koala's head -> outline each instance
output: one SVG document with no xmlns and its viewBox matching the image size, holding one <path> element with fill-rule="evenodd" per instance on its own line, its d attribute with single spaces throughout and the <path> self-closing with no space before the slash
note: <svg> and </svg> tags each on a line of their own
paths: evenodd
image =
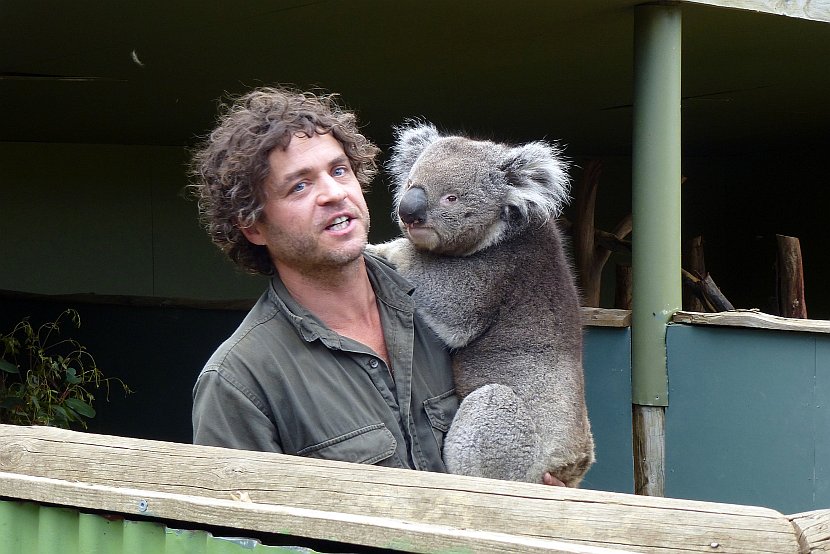
<svg viewBox="0 0 830 554">
<path fill-rule="evenodd" d="M 403 232 L 417 248 L 444 255 L 467 256 L 514 236 L 532 224 L 541 225 L 551 218 L 559 215 L 569 199 L 568 163 L 563 159 L 558 146 L 539 141 L 517 146 L 512 146 L 458 136 L 441 136 L 433 124 L 413 122 L 396 129 L 396 141 L 387 167 L 394 179 L 394 213 Z"/>
</svg>

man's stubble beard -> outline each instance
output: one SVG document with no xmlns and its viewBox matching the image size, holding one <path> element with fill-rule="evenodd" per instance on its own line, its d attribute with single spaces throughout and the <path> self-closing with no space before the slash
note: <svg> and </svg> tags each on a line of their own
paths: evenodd
<svg viewBox="0 0 830 554">
<path fill-rule="evenodd" d="M 367 210 L 361 214 L 361 221 L 365 222 L 363 235 L 359 249 L 350 247 L 342 250 L 338 249 L 319 251 L 319 242 L 311 236 L 293 237 L 287 233 L 281 233 L 282 236 L 275 237 L 282 248 L 277 258 L 281 260 L 283 264 L 292 266 L 301 272 L 309 276 L 315 276 L 332 273 L 347 266 L 361 257 L 368 242 L 370 223 L 370 217 Z"/>
</svg>

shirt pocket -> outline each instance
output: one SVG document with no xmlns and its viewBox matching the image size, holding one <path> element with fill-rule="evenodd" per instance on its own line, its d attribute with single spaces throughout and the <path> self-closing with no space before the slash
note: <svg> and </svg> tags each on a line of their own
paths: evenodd
<svg viewBox="0 0 830 554">
<path fill-rule="evenodd" d="M 442 449 L 444 437 L 450 426 L 458 408 L 459 403 L 454 388 L 438 396 L 430 398 L 423 401 L 424 408 L 433 431 L 435 437 L 440 449 Z"/>
<path fill-rule="evenodd" d="M 298 451 L 297 455 L 325 459 L 367 464 L 376 464 L 391 457 L 396 452 L 397 442 L 392 434 L 382 422 L 357 429 L 314 445 L 309 446 Z"/>
</svg>

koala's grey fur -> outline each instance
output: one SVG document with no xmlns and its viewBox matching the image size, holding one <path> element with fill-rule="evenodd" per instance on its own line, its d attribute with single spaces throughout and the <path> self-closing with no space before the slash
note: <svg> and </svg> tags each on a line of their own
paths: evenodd
<svg viewBox="0 0 830 554">
<path fill-rule="evenodd" d="M 582 330 L 577 291 L 555 219 L 569 199 L 567 164 L 556 146 L 540 141 L 515 147 L 457 136 L 441 136 L 433 125 L 413 122 L 398 129 L 389 168 L 394 179 L 396 212 L 404 237 L 368 249 L 384 257 L 415 285 L 415 302 L 436 334 L 452 349 L 456 388 L 462 402 L 444 443 L 444 460 L 451 473 L 540 483 L 547 470 L 569 486 L 576 487 L 594 460 L 594 448 L 584 397 L 582 358 Z"/>
</svg>

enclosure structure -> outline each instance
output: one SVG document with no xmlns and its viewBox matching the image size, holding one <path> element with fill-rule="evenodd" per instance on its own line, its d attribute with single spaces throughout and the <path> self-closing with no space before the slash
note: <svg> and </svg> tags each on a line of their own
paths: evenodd
<svg viewBox="0 0 830 554">
<path fill-rule="evenodd" d="M 77 433 L 53 429 L 0 426 L 0 484 L 6 497 L 76 507 L 80 513 L 40 508 L 16 500 L 0 502 L 0 529 L 15 552 L 85 552 L 104 547 L 112 553 L 142 551 L 156 544 L 154 552 L 241 552 L 201 534 L 183 531 L 204 541 L 181 546 L 181 534 L 136 524 L 141 521 L 169 522 L 239 534 L 265 533 L 266 541 L 301 547 L 304 539 L 332 541 L 353 551 L 361 546 L 408 552 L 543 552 L 611 554 L 615 552 L 734 552 L 803 553 L 826 546 L 826 511 L 787 517 L 770 509 L 568 489 L 251 452 Z M 43 540 L 27 526 L 14 523 L 43 520 Z M 58 549 L 49 539 L 52 532 L 62 536 Z M 148 544 L 136 544 L 136 540 L 147 537 Z M 55 521 L 65 523 L 65 528 L 54 528 Z M 93 509 L 99 520 L 84 513 Z M 107 517 L 113 524 L 104 524 L 99 517 Z M 332 542 L 318 544 L 331 549 Z"/>
<path fill-rule="evenodd" d="M 101 431 L 145 437 L 187 426 L 189 388 L 203 360 L 239 316 L 227 307 L 227 300 L 258 295 L 263 282 L 234 273 L 211 248 L 196 225 L 193 206 L 181 200 L 186 144 L 209 128 L 216 96 L 265 82 L 292 82 L 340 91 L 370 122 L 366 132 L 383 145 L 394 122 L 418 114 L 449 127 L 462 127 L 517 140 L 563 137 L 576 159 L 615 158 L 633 178 L 634 246 L 638 286 L 631 326 L 587 328 L 586 352 L 589 407 L 597 435 L 599 461 L 586 487 L 632 493 L 631 404 L 639 405 L 645 430 L 634 461 L 640 464 L 640 492 L 765 506 L 790 513 L 827 506 L 823 455 L 824 387 L 827 358 L 822 329 L 789 331 L 724 329 L 673 320 L 678 307 L 680 162 L 685 176 L 761 174 L 793 165 L 779 162 L 786 142 L 796 145 L 805 164 L 818 164 L 810 152 L 826 144 L 828 78 L 826 68 L 829 10 L 827 2 L 649 2 L 596 0 L 573 2 L 477 3 L 474 9 L 464 2 L 330 3 L 324 8 L 299 2 L 251 3 L 222 12 L 172 5 L 160 11 L 100 6 L 82 14 L 96 24 L 66 27 L 88 31 L 70 41 L 60 28 L 43 28 L 37 45 L 26 39 L 40 15 L 22 3 L 6 3 L 5 67 L 2 84 L 7 104 L 16 106 L 0 136 L 3 267 L 0 288 L 24 293 L 113 295 L 117 304 L 96 304 L 85 330 L 113 345 L 111 372 L 130 381 L 131 370 L 147 381 L 130 400 L 113 399 L 111 410 L 127 407 L 128 416 L 109 420 L 105 404 L 96 423 L 123 422 L 123 427 Z M 737 221 L 748 224 L 764 212 L 763 197 L 780 211 L 779 183 L 745 183 L 738 193 L 724 184 L 705 215 L 693 214 L 688 221 L 716 232 Z M 288 42 L 278 56 L 262 48 L 276 28 L 291 28 L 315 20 L 315 46 Z M 3 296 L 4 317 L 13 319 L 53 300 L 12 295 Z M 355 68 L 340 39 L 344 21 L 356 26 L 350 45 L 367 58 Z M 723 279 L 736 295 L 754 287 L 740 276 Z M 819 187 L 803 187 L 814 210 L 826 193 Z M 370 198 L 375 214 L 388 209 L 378 190 Z M 400 28 L 418 28 L 418 40 L 400 41 Z M 627 210 L 624 186 L 607 192 Z M 377 216 L 376 238 L 394 231 Z M 809 206 L 800 206 L 793 219 L 810 222 Z M 202 309 L 211 300 L 221 301 L 223 310 Z M 818 174 L 806 165 L 800 183 Z M 822 260 L 813 260 L 816 276 L 822 276 Z M 651 168 L 653 159 L 668 161 L 664 168 Z M 740 163 L 718 160 L 724 151 Z M 658 126 L 664 138 L 649 139 Z"/>
</svg>

